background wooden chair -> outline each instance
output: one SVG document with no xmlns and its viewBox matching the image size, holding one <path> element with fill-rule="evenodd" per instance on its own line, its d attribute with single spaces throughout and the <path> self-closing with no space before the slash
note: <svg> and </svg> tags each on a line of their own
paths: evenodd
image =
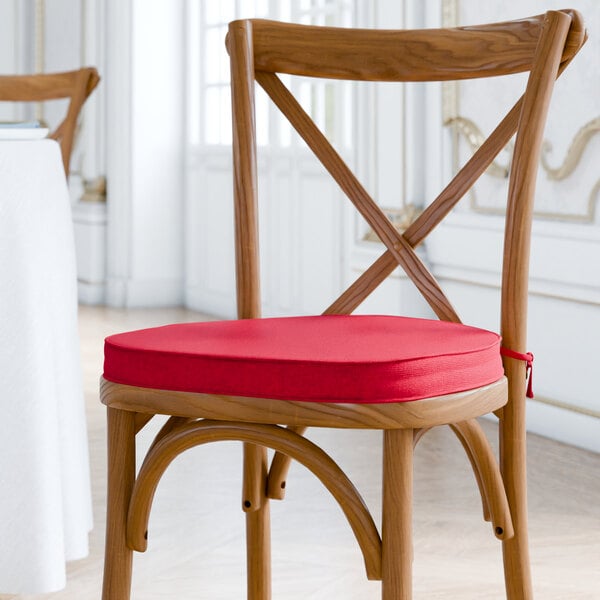
<svg viewBox="0 0 600 600">
<path fill-rule="evenodd" d="M 129 597 L 132 550 L 146 550 L 148 518 L 154 492 L 166 467 L 180 452 L 205 442 L 231 439 L 244 442 L 243 510 L 247 513 L 248 599 L 265 600 L 270 597 L 269 498 L 282 498 L 290 456 L 317 475 L 339 503 L 357 537 L 369 579 L 381 579 L 383 600 L 406 600 L 412 597 L 411 556 L 412 448 L 429 428 L 448 423 L 464 445 L 479 485 L 486 518 L 503 545 L 507 598 L 531 599 L 526 520 L 525 413 L 526 377 L 532 362 L 526 348 L 528 262 L 534 186 L 544 123 L 554 82 L 586 39 L 581 17 L 568 9 L 514 22 L 453 29 L 410 31 L 347 30 L 251 20 L 231 22 L 228 38 L 232 77 L 238 321 L 176 325 L 115 335 L 106 340 L 101 399 L 108 407 L 108 504 L 104 600 L 123 600 Z M 398 233 L 276 74 L 382 81 L 434 81 L 495 76 L 530 71 L 525 93 L 459 173 L 403 234 Z M 256 144 L 254 112 L 254 80 L 262 86 L 387 247 L 379 259 L 320 316 L 260 320 Z M 481 175 L 516 132 L 516 139 L 508 195 L 502 289 L 501 326 L 502 350 L 499 335 L 463 326 L 453 307 L 414 250 Z M 383 432 L 383 515 L 381 536 L 354 486 L 329 456 L 302 435 L 307 427 L 379 428 Z M 439 320 L 375 316 L 347 316 L 400 264 L 424 296 Z M 172 415 L 155 439 L 136 478 L 134 437 L 155 414 Z M 499 465 L 475 417 L 494 411 L 500 421 L 501 455 Z M 277 451 L 270 466 L 267 462 L 266 446 Z M 470 370 L 455 379 L 455 368 Z M 423 348 L 429 333 L 434 343 Z M 392 391 L 378 387 L 390 383 Z"/>
<path fill-rule="evenodd" d="M 66 116 L 54 130 L 48 136 L 58 141 L 60 145 L 65 174 L 68 175 L 73 142 L 79 113 L 85 101 L 100 81 L 99 75 L 94 67 L 88 67 L 74 71 L 54 73 L 27 75 L 0 75 L 0 101 L 25 102 L 39 102 L 69 98 L 69 103 Z"/>
</svg>

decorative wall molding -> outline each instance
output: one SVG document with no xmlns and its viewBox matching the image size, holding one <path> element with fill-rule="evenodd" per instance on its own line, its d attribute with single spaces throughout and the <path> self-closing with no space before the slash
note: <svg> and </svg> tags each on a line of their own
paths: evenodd
<svg viewBox="0 0 600 600">
<path fill-rule="evenodd" d="M 81 202 L 88 203 L 86 202 L 102 203 L 106 203 L 106 177 L 100 176 L 93 179 L 83 179 L 83 193 L 81 197 Z"/>
<path fill-rule="evenodd" d="M 570 144 L 562 164 L 557 167 L 552 167 L 548 160 L 548 156 L 552 151 L 552 145 L 548 140 L 544 141 L 542 148 L 541 163 L 549 178 L 553 180 L 561 180 L 571 175 L 580 162 L 585 149 L 588 144 L 593 137 L 600 132 L 600 116 L 588 122 L 577 131 Z"/>
<path fill-rule="evenodd" d="M 552 152 L 552 145 L 550 141 L 545 140 L 542 147 L 541 164 L 549 179 L 557 181 L 561 181 L 572 175 L 580 163 L 586 149 L 593 137 L 600 133 L 600 117 L 596 117 L 588 122 L 579 129 L 574 136 L 566 152 L 563 162 L 557 167 L 552 167 L 549 160 L 549 156 Z M 593 186 L 589 194 L 586 213 L 579 218 L 586 223 L 595 221 L 595 209 L 599 201 L 600 183 L 600 179 L 598 179 Z"/>
<path fill-rule="evenodd" d="M 535 401 L 546 405 L 570 411 L 589 417 L 600 420 L 600 410 L 596 410 L 584 407 L 577 406 L 553 399 L 536 395 Z"/>
<path fill-rule="evenodd" d="M 599 256 L 600 242 L 593 229 L 584 228 L 580 225 L 538 220 L 533 227 L 529 291 L 530 295 L 591 306 L 600 310 L 600 271 L 594 268 L 590 258 Z M 480 215 L 469 212 L 456 212 L 447 216 L 427 245 L 428 256 L 433 264 L 433 274 L 442 279 L 474 286 L 483 286 L 500 289 L 501 280 L 502 244 L 504 233 L 504 218 L 498 215 L 483 219 Z M 477 253 L 473 252 L 473 248 L 478 248 Z"/>
<path fill-rule="evenodd" d="M 461 151 L 464 157 L 464 143 L 471 154 L 477 150 L 485 138 L 477 117 L 471 115 L 467 116 L 461 106 L 461 92 L 468 83 L 446 82 L 442 84 L 442 117 L 444 125 L 450 129 L 452 154 L 452 168 L 455 173 L 461 164 Z M 592 140 L 600 131 L 600 117 L 594 117 L 582 126 L 572 135 L 562 163 L 556 167 L 551 164 L 552 142 L 545 140 L 542 150 L 540 173 L 545 175 L 548 182 L 562 182 L 573 176 L 585 157 L 587 148 Z M 545 209 L 543 205 L 534 208 L 534 217 L 569 222 L 594 223 L 596 219 L 596 207 L 600 201 L 600 179 L 591 181 L 589 190 L 576 192 L 581 199 L 578 209 L 556 210 Z M 504 151 L 504 161 L 496 159 L 488 169 L 487 174 L 493 177 L 508 180 L 513 147 L 512 140 Z M 442 26 L 456 26 L 460 18 L 459 0 L 441 0 Z M 473 188 L 468 195 L 471 210 L 478 213 L 495 215 L 504 214 L 504 207 L 486 205 L 479 202 L 479 188 Z M 586 199 L 584 204 L 582 192 Z M 485 197 L 489 196 L 486 190 Z"/>
<path fill-rule="evenodd" d="M 600 437 L 598 433 L 598 419 L 573 409 L 555 405 L 552 401 L 548 402 L 539 401 L 536 394 L 536 398 L 527 402 L 527 411 L 528 431 L 539 435 L 594 452 L 600 453 Z"/>
<path fill-rule="evenodd" d="M 593 441 L 593 430 L 597 435 L 600 406 L 594 396 L 589 394 L 594 385 L 596 359 L 593 348 L 600 331 L 600 272 L 597 267 L 600 245 L 596 228 L 555 221 L 535 220 L 533 230 L 529 292 L 530 302 L 529 347 L 538 360 L 535 408 L 527 419 L 529 430 L 572 444 L 598 450 L 599 440 Z M 489 306 L 499 301 L 502 256 L 503 216 L 486 217 L 466 211 L 448 216 L 427 246 L 428 257 L 432 264 L 432 273 L 439 280 L 468 323 L 492 329 L 496 327 L 496 312 Z M 553 430 L 544 420 L 548 414 L 557 416 L 556 423 L 562 423 L 559 429 Z M 564 356 L 563 348 L 577 348 L 577 352 Z M 471 320 L 479 318 L 488 319 L 485 323 Z"/>
<path fill-rule="evenodd" d="M 444 119 L 444 125 L 452 127 L 454 131 L 454 135 L 458 137 L 462 136 L 467 142 L 473 154 L 477 151 L 484 142 L 486 137 L 476 123 L 472 120 L 466 117 L 458 115 Z M 510 163 L 514 146 L 512 141 L 506 146 L 506 152 L 508 156 L 507 164 L 499 164 L 497 157 L 486 170 L 489 175 L 497 178 L 504 179 L 508 177 L 510 169 Z"/>
<path fill-rule="evenodd" d="M 459 99 L 459 84 L 455 82 L 444 83 L 443 108 L 443 124 L 451 129 L 452 141 L 452 168 L 455 173 L 459 167 L 459 147 L 461 138 L 465 141 L 472 155 L 479 148 L 486 138 L 481 129 L 473 119 L 462 115 L 453 107 L 458 107 Z M 552 167 L 549 160 L 552 149 L 551 141 L 545 140 L 542 148 L 541 167 L 551 181 L 562 181 L 571 176 L 579 165 L 587 147 L 594 136 L 600 132 L 600 116 L 588 122 L 575 133 L 569 146 L 562 164 L 557 167 Z M 566 221 L 589 223 L 595 222 L 596 208 L 600 200 L 600 179 L 598 179 L 589 192 L 585 210 L 581 213 L 566 213 L 534 209 L 534 217 Z M 486 171 L 488 175 L 501 179 L 508 179 L 514 144 L 512 140 L 502 152 L 506 157 L 506 163 L 502 163 L 496 158 Z M 477 191 L 473 188 L 469 193 L 471 210 L 483 214 L 504 215 L 504 209 L 482 206 L 478 201 Z"/>
<path fill-rule="evenodd" d="M 570 177 L 580 163 L 586 149 L 592 138 L 600 132 L 600 116 L 588 122 L 577 131 L 568 148 L 562 164 L 557 167 L 552 167 L 549 161 L 549 156 L 552 151 L 552 144 L 548 140 L 544 141 L 542 148 L 541 165 L 549 180 L 560 181 Z M 462 137 L 468 143 L 471 153 L 475 153 L 486 139 L 480 128 L 473 120 L 463 116 L 457 115 L 444 117 L 444 125 L 452 128 L 455 149 L 454 158 L 457 159 L 457 153 L 458 139 Z M 537 217 L 554 218 L 561 220 L 588 222 L 595 222 L 595 208 L 599 200 L 600 184 L 599 178 L 590 191 L 587 204 L 587 210 L 582 214 L 568 214 L 547 212 L 538 210 L 534 213 Z M 508 179 L 514 144 L 512 140 L 506 147 L 504 152 L 507 156 L 506 164 L 501 164 L 496 158 L 486 171 L 490 176 L 502 179 Z M 471 191 L 471 207 L 474 211 L 491 214 L 504 214 L 501 210 L 487 208 L 478 205 L 475 192 Z M 445 113 L 451 113 L 447 107 Z"/>
<path fill-rule="evenodd" d="M 600 116 L 588 122 L 577 131 L 568 147 L 564 160 L 558 167 L 553 167 L 548 160 L 552 150 L 552 144 L 546 139 L 543 144 L 541 159 L 541 167 L 549 179 L 555 181 L 561 181 L 571 176 L 579 165 L 587 147 L 594 136 L 600 132 Z M 453 154 L 455 171 L 458 166 L 458 144 L 461 137 L 466 141 L 472 154 L 478 149 L 486 138 L 479 127 L 473 120 L 463 116 L 457 115 L 444 119 L 444 125 L 452 128 L 453 144 L 455 150 Z M 587 223 L 595 222 L 596 207 L 600 199 L 600 179 L 598 179 L 590 190 L 585 212 L 578 214 L 560 213 L 536 209 L 533 215 L 537 217 L 568 221 Z M 496 158 L 486 171 L 490 176 L 504 179 L 508 178 L 514 144 L 511 140 L 503 152 L 507 155 L 507 164 L 500 164 Z M 472 210 L 484 214 L 504 214 L 503 210 L 478 205 L 476 190 L 471 190 L 470 197 Z"/>
<path fill-rule="evenodd" d="M 599 424 L 600 404 L 590 391 L 594 385 L 596 359 L 593 342 L 600 336 L 600 231 L 597 208 L 600 201 L 600 183 L 597 165 L 600 119 L 597 106 L 598 80 L 589 76 L 590 68 L 597 70 L 598 41 L 591 39 L 586 46 L 584 55 L 568 69 L 558 82 L 548 122 L 547 139 L 552 140 L 554 151 L 548 142 L 544 145 L 537 188 L 538 203 L 533 224 L 530 275 L 529 345 L 536 356 L 536 399 L 528 403 L 527 427 L 529 431 L 594 451 L 600 451 Z M 451 299 L 468 322 L 491 329 L 498 326 L 495 305 L 500 301 L 503 228 L 507 178 L 512 150 L 510 146 L 498 157 L 482 183 L 468 193 L 465 203 L 442 223 L 426 246 L 432 272 L 443 284 Z M 481 144 L 484 131 L 491 131 L 497 122 L 483 100 L 493 85 L 492 80 L 480 89 L 475 82 L 466 81 L 458 83 L 443 83 L 440 98 L 432 106 L 440 117 L 432 127 L 428 144 L 442 149 L 433 157 L 442 164 L 445 176 L 456 172 L 460 166 Z M 534 0 L 523 0 L 520 4 L 482 3 L 476 0 L 440 0 L 438 16 L 443 27 L 522 17 L 541 12 Z M 590 30 L 597 28 L 599 12 L 594 0 L 573 0 L 574 8 L 581 10 Z M 509 88 L 502 88 L 497 95 L 499 105 L 510 107 L 516 99 Z M 563 348 L 577 348 L 577 352 L 563 353 Z M 430 27 L 440 24 L 433 16 Z"/>
<path fill-rule="evenodd" d="M 403 233 L 418 217 L 421 213 L 422 209 L 409 202 L 400 208 L 395 208 L 381 207 L 382 210 L 394 226 L 399 233 Z M 362 241 L 381 243 L 380 239 L 370 227 L 363 237 Z"/>
</svg>

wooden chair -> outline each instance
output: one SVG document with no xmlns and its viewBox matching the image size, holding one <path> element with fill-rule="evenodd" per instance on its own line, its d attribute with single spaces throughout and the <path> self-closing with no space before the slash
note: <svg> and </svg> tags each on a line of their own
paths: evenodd
<svg viewBox="0 0 600 600">
<path fill-rule="evenodd" d="M 106 340 L 101 396 L 108 409 L 108 508 L 103 600 L 129 599 L 132 552 L 146 550 L 148 518 L 154 491 L 169 462 L 186 449 L 211 441 L 238 440 L 244 443 L 243 509 L 246 513 L 248 599 L 270 599 L 269 498 L 282 498 L 290 458 L 300 461 L 324 483 L 343 509 L 363 553 L 368 579 L 381 579 L 383 600 L 406 600 L 412 597 L 411 495 L 414 445 L 432 426 L 449 425 L 461 441 L 473 467 L 482 497 L 484 515 L 503 544 L 507 598 L 531 599 L 526 520 L 525 414 L 526 378 L 532 361 L 525 344 L 529 244 L 535 180 L 545 118 L 554 82 L 585 41 L 586 34 L 579 13 L 568 9 L 513 22 L 462 28 L 413 31 L 347 30 L 252 20 L 231 22 L 227 42 L 231 60 L 233 109 L 238 321 L 182 324 L 115 335 Z M 459 173 L 403 234 L 398 233 L 276 74 L 382 81 L 440 81 L 504 75 L 530 71 L 525 93 Z M 387 250 L 321 316 L 260 319 L 256 146 L 254 111 L 254 80 L 262 86 L 380 238 Z M 462 325 L 456 312 L 414 250 L 480 176 L 516 132 L 508 198 L 502 287 L 501 330 L 503 350 L 497 334 Z M 307 427 L 372 428 L 383 430 L 383 515 L 381 536 L 355 487 L 332 459 L 303 435 Z M 400 264 L 433 309 L 439 320 L 349 314 Z M 152 445 L 137 476 L 135 470 L 135 436 L 155 414 L 171 415 Z M 499 466 L 476 418 L 494 411 L 500 422 L 501 453 Z M 266 447 L 277 451 L 268 466 Z"/>
<path fill-rule="evenodd" d="M 70 100 L 66 115 L 62 122 L 50 133 L 49 137 L 56 140 L 60 143 L 62 157 L 65 173 L 68 177 L 70 161 L 78 115 L 85 101 L 100 81 L 99 75 L 94 67 L 88 67 L 73 71 L 56 73 L 25 75 L 0 75 L 0 101 L 25 102 L 40 102 L 66 98 Z"/>
</svg>

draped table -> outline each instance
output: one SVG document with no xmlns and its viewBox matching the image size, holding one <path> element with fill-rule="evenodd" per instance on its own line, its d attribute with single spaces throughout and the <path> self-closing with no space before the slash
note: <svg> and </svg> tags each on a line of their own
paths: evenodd
<svg viewBox="0 0 600 600">
<path fill-rule="evenodd" d="M 65 586 L 65 561 L 86 557 L 88 551 L 88 534 L 92 525 L 90 479 L 77 320 L 77 298 L 74 241 L 68 193 L 58 144 L 50 139 L 37 140 L 0 140 L 0 589 L 0 593 L 45 593 Z"/>
</svg>

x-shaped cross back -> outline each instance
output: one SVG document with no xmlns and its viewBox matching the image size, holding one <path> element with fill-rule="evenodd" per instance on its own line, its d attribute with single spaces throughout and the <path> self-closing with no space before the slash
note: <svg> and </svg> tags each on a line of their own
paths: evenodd
<svg viewBox="0 0 600 600">
<path fill-rule="evenodd" d="M 387 249 L 338 299 L 325 310 L 323 314 L 350 314 L 399 264 L 416 286 L 440 320 L 460 322 L 458 315 L 436 280 L 416 254 L 414 250 L 441 221 L 472 186 L 509 141 L 517 129 L 523 97 L 516 103 L 492 133 L 437 197 L 403 233 L 398 232 L 330 143 L 275 73 L 256 71 L 255 76 L 257 81 L 289 121 L 381 240 Z"/>
</svg>

